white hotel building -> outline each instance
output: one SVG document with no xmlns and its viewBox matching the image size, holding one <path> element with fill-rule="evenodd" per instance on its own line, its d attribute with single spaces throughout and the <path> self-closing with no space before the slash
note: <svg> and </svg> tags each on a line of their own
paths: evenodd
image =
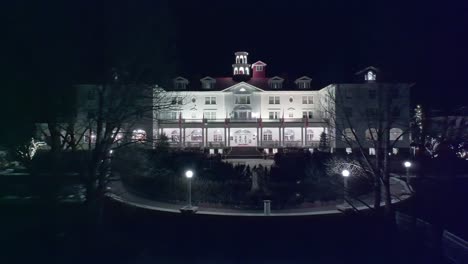
<svg viewBox="0 0 468 264">
<path fill-rule="evenodd" d="M 376 104 L 375 99 L 380 89 L 390 89 L 395 90 L 394 106 L 390 111 L 401 120 L 400 125 L 391 129 L 390 136 L 394 138 L 406 130 L 409 124 L 409 84 L 395 83 L 381 83 L 377 81 L 378 69 L 370 67 L 358 73 L 362 75 L 362 83 L 331 84 L 319 90 L 311 89 L 312 78 L 305 76 L 293 80 L 286 80 L 278 76 L 266 77 L 266 64 L 261 60 L 249 65 L 247 52 L 235 52 L 235 62 L 232 66 L 233 77 L 216 78 L 208 76 L 196 81 L 180 77 L 174 78 L 173 87 L 165 89 L 174 107 L 172 111 L 154 114 L 153 119 L 153 133 L 155 137 L 165 133 L 173 147 L 192 147 L 210 149 L 210 152 L 221 152 L 233 147 L 257 147 L 269 152 L 275 152 L 282 148 L 299 148 L 310 149 L 318 147 L 321 133 L 328 133 L 328 144 L 332 151 L 343 149 L 350 151 L 350 146 L 340 140 L 338 117 L 330 119 L 328 110 L 338 108 L 338 104 L 343 104 L 350 118 L 354 120 L 356 135 L 365 141 L 369 126 L 357 109 L 365 105 L 368 112 L 377 111 L 371 107 Z M 402 135 L 394 148 L 409 148 L 410 139 L 408 135 Z M 326 100 L 330 94 L 334 94 L 339 100 Z"/>
</svg>

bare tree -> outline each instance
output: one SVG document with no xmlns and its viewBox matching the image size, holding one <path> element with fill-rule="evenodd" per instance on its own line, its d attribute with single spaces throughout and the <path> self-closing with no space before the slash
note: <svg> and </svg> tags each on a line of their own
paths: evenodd
<svg viewBox="0 0 468 264">
<path fill-rule="evenodd" d="M 329 128 L 329 137 L 333 140 L 335 148 L 345 147 L 351 150 L 362 172 L 368 175 L 373 180 L 374 192 L 374 208 L 379 209 L 381 201 L 381 191 L 383 188 L 386 212 L 392 214 L 390 186 L 390 180 L 389 156 L 394 148 L 409 146 L 409 139 L 406 135 L 409 131 L 409 114 L 404 111 L 409 107 L 408 84 L 391 84 L 369 83 L 365 84 L 355 84 L 331 85 L 325 88 L 322 92 L 321 108 L 323 117 Z"/>
</svg>

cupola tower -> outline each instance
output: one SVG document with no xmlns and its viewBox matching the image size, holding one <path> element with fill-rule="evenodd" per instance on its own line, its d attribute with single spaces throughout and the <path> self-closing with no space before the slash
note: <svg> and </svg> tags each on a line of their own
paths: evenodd
<svg viewBox="0 0 468 264">
<path fill-rule="evenodd" d="M 246 52 L 241 51 L 235 53 L 235 62 L 236 63 L 232 64 L 233 70 L 233 79 L 237 81 L 244 81 L 249 79 L 250 77 L 250 64 L 248 64 L 248 59 L 247 61 L 248 53 Z"/>
</svg>

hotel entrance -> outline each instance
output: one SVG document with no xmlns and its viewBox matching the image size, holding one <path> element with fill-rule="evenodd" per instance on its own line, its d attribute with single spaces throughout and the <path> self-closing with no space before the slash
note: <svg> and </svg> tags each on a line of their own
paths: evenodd
<svg viewBox="0 0 468 264">
<path fill-rule="evenodd" d="M 235 147 L 236 146 L 256 146 L 256 141 L 257 139 L 255 134 L 247 129 L 240 129 L 231 134 L 231 146 Z"/>
</svg>

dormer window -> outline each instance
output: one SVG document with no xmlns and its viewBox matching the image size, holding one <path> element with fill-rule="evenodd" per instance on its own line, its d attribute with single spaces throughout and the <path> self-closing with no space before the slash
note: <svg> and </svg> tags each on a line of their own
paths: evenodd
<svg viewBox="0 0 468 264">
<path fill-rule="evenodd" d="M 201 79 L 200 80 L 202 85 L 202 89 L 213 89 L 216 81 L 215 79 L 208 76 L 206 77 L 205 77 Z"/>
<path fill-rule="evenodd" d="M 175 89 L 184 89 L 186 88 L 186 84 L 185 83 L 177 82 L 175 84 Z"/>
<path fill-rule="evenodd" d="M 174 88 L 178 90 L 186 89 L 186 87 L 188 84 L 189 83 L 188 80 L 182 77 L 178 77 L 174 79 Z"/>
<path fill-rule="evenodd" d="M 365 76 L 365 80 L 368 81 L 375 81 L 376 79 L 376 74 L 374 72 L 370 71 L 369 70 Z"/>
<path fill-rule="evenodd" d="M 272 83 L 271 86 L 271 88 L 276 89 L 281 89 L 282 88 L 282 84 L 280 83 Z"/>
<path fill-rule="evenodd" d="M 311 87 L 310 84 L 312 79 L 306 76 L 303 76 L 303 77 L 296 79 L 295 83 L 299 89 L 307 89 Z"/>
<path fill-rule="evenodd" d="M 363 75 L 365 81 L 368 82 L 375 82 L 377 78 L 377 73 L 381 71 L 379 69 L 372 66 L 370 66 L 356 73 L 356 75 L 361 76 L 361 79 Z"/>
<path fill-rule="evenodd" d="M 256 67 L 255 65 L 255 70 L 258 71 L 263 71 L 263 65 L 257 65 Z"/>
<path fill-rule="evenodd" d="M 205 89 L 211 89 L 213 86 L 213 84 L 208 82 L 206 82 L 202 84 L 202 87 Z"/>
<path fill-rule="evenodd" d="M 268 80 L 269 86 L 272 89 L 282 89 L 282 85 L 284 81 L 285 80 L 277 76 L 273 77 Z"/>
</svg>

